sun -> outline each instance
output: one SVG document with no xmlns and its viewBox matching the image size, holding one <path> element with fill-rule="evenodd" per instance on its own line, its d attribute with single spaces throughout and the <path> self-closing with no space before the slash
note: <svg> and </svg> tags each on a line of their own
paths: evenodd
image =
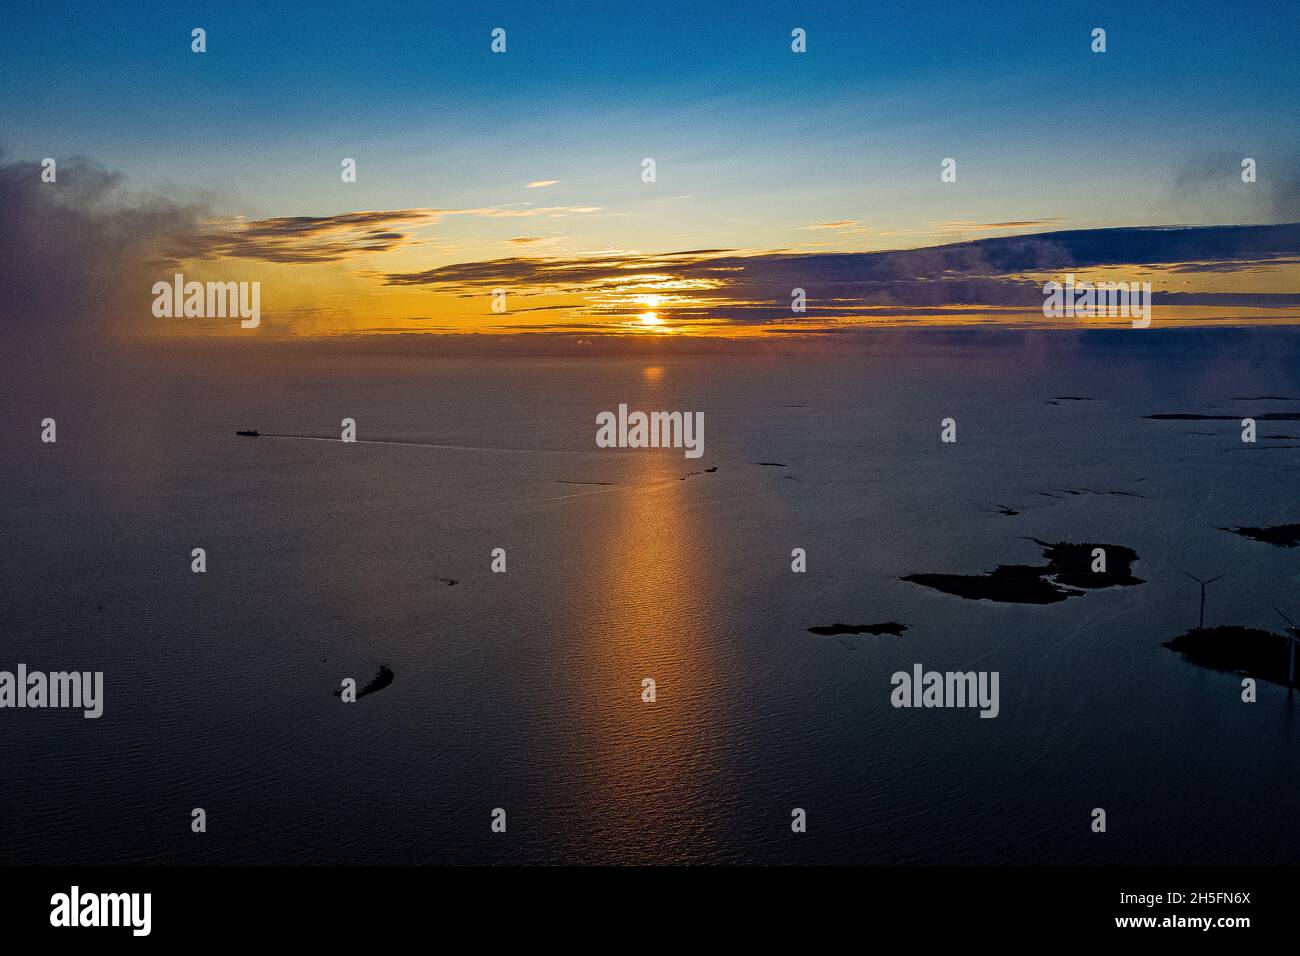
<svg viewBox="0 0 1300 956">
<path fill-rule="evenodd" d="M 640 315 L 640 320 L 643 325 L 652 326 L 656 326 L 661 325 L 663 320 L 659 318 L 654 311 L 648 311 Z"/>
</svg>

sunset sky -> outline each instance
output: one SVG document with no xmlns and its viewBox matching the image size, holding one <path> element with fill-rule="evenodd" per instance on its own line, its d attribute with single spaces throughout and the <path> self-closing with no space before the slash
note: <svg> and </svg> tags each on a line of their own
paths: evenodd
<svg viewBox="0 0 1300 956">
<path fill-rule="evenodd" d="M 37 315 L 101 309 L 117 328 L 149 333 L 242 334 L 231 322 L 158 320 L 149 315 L 152 282 L 172 277 L 262 282 L 262 336 L 431 331 L 704 332 L 729 335 L 850 325 L 1030 321 L 1041 324 L 1041 283 L 1066 271 L 1154 284 L 1159 323 L 1300 320 L 1300 231 L 1235 230 L 1079 232 L 1114 227 L 1267 225 L 1300 221 L 1300 13 L 1291 1 L 1238 7 L 1208 0 L 1160 18 L 1125 4 L 1042 5 L 1030 16 L 1018 4 L 738 3 L 355 3 L 324 7 L 255 3 L 9 4 L 0 49 L 0 211 L 6 254 L 19 274 L 0 281 L 0 307 L 20 322 Z M 951 243 L 1066 231 L 1068 236 L 922 252 Z M 40 182 L 40 159 L 58 159 L 58 183 Z M 808 313 L 790 314 L 792 288 L 807 289 Z M 1241 183 L 1241 158 L 1257 160 L 1258 183 Z M 792 28 L 807 30 L 808 53 L 790 52 Z M 207 53 L 190 52 L 192 28 L 207 29 Z M 491 289 L 507 289 L 509 311 L 492 313 Z M 1091 29 L 1107 29 L 1107 53 L 1091 52 Z M 490 52 L 490 30 L 507 30 L 507 52 Z M 957 160 L 957 182 L 939 181 L 944 157 Z M 356 159 L 357 182 L 341 182 L 340 162 Z M 657 181 L 641 181 L 643 158 L 655 158 Z"/>
</svg>

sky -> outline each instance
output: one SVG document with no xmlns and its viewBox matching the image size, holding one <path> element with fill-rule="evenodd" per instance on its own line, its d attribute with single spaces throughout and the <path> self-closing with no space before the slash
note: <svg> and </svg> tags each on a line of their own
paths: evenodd
<svg viewBox="0 0 1300 956">
<path fill-rule="evenodd" d="M 1300 221 L 1300 4 L 1181 3 L 531 3 L 20 3 L 7 3 L 0 43 L 0 145 L 10 204 L 0 242 L 71 246 L 127 286 L 94 298 L 127 312 L 125 325 L 150 331 L 151 282 L 179 270 L 196 279 L 261 281 L 267 321 L 257 335 L 321 335 L 345 332 L 562 330 L 744 333 L 792 318 L 771 311 L 804 273 L 811 309 L 797 319 L 808 328 L 903 318 L 877 312 L 926 305 L 883 285 L 837 301 L 817 292 L 901 260 L 888 253 L 999 237 L 1121 227 L 1264 225 Z M 1198 270 L 1167 261 L 1128 276 L 1180 294 L 1300 294 L 1292 233 L 1258 259 Z M 919 321 L 1002 321 L 1037 272 L 1003 274 L 1008 293 L 958 303 Z M 1260 319 L 1245 303 L 1220 301 L 1180 314 L 1192 321 Z M 32 289 L 10 289 L 0 308 L 35 310 Z M 1293 320 L 1295 304 L 1274 298 L 1263 318 Z M 38 162 L 57 158 L 59 183 L 40 184 Z M 490 290 L 508 286 L 508 314 L 490 311 Z M 1258 182 L 1240 182 L 1241 158 L 1256 159 Z M 228 325 L 201 322 L 184 330 L 234 335 Z M 207 52 L 191 52 L 192 28 L 206 29 Z M 63 288 L 75 275 L 33 278 L 33 284 Z M 1135 265 L 1120 244 L 1103 265 Z M 791 51 L 793 28 L 806 30 L 807 53 Z M 506 29 L 506 52 L 492 53 L 490 32 Z M 1106 53 L 1091 51 L 1093 28 L 1106 29 Z M 957 181 L 942 183 L 940 163 L 955 158 Z M 356 182 L 341 181 L 342 159 L 356 159 Z M 574 263 L 584 281 L 566 282 L 562 263 Z M 644 158 L 655 159 L 655 182 L 642 181 Z M 63 220 L 77 234 L 60 238 L 49 223 Z M 731 266 L 699 277 L 719 257 Z M 88 272 L 68 257 L 67 273 Z"/>
</svg>

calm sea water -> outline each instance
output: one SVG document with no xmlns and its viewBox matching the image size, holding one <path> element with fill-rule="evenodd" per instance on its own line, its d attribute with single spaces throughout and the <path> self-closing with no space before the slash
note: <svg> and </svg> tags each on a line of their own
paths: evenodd
<svg viewBox="0 0 1300 956">
<path fill-rule="evenodd" d="M 1179 572 L 1229 575 L 1210 589 L 1208 621 L 1279 629 L 1272 603 L 1300 614 L 1300 553 L 1217 531 L 1218 526 L 1295 523 L 1299 449 L 1243 447 L 1234 421 L 1150 421 L 1147 413 L 1300 411 L 1300 401 L 1237 397 L 1300 396 L 1300 365 L 1214 337 L 1137 350 L 1033 332 L 993 348 L 977 338 L 935 354 L 507 360 L 314 356 L 102 357 L 59 369 L 17 367 L 4 390 L 0 668 L 103 670 L 106 702 L 99 721 L 72 711 L 0 711 L 0 862 L 1298 862 L 1300 698 L 1261 682 L 1257 704 L 1242 704 L 1238 677 L 1195 668 L 1160 644 L 1196 623 L 1197 587 Z M 1047 607 L 969 601 L 899 580 L 915 572 L 977 573 L 1041 559 L 1031 539 L 1117 543 L 1136 549 L 1140 586 L 1102 590 Z M 595 449 L 595 415 L 618 406 L 705 412 L 705 456 Z M 1001 715 L 890 707 L 890 674 L 918 662 L 931 669 L 1000 671 Z M 359 438 L 463 447 L 236 438 L 235 429 L 336 437 L 343 417 L 356 419 Z M 392 686 L 345 707 L 334 694 L 344 676 L 364 684 L 383 663 L 395 671 Z M 900 636 L 815 637 L 810 625 L 906 623 Z M 1261 445 L 1299 444 L 1300 423 L 1260 422 Z M 57 418 L 58 444 L 41 445 L 39 421 Z M 957 444 L 938 441 L 942 418 L 957 419 Z M 1108 833 L 1090 832 L 1091 808 L 1106 808 Z M 206 548 L 208 573 L 190 573 L 192 548 Z M 190 832 L 191 808 L 207 810 L 208 833 Z M 793 807 L 808 811 L 808 833 L 790 833 Z M 790 572 L 793 547 L 807 549 L 808 573 Z M 506 549 L 508 572 L 489 572 L 491 550 Z M 658 702 L 641 703 L 642 678 L 657 680 Z M 506 835 L 488 829 L 495 807 L 508 812 Z"/>
</svg>

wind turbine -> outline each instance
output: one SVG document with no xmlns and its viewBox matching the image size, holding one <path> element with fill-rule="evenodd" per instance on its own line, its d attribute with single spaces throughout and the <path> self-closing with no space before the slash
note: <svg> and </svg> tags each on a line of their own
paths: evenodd
<svg viewBox="0 0 1300 956">
<path fill-rule="evenodd" d="M 1284 614 L 1274 606 L 1274 610 L 1286 621 L 1288 628 L 1287 638 L 1288 638 L 1290 652 L 1289 657 L 1289 685 L 1294 687 L 1294 683 L 1296 647 L 1297 643 L 1300 643 L 1300 629 Z"/>
<path fill-rule="evenodd" d="M 1203 629 L 1204 625 L 1204 614 L 1205 606 L 1206 586 L 1211 583 L 1225 576 L 1226 573 L 1218 575 L 1216 577 L 1206 580 L 1196 577 L 1185 571 L 1180 571 L 1187 576 L 1200 584 L 1201 588 L 1200 593 L 1200 619 L 1198 625 L 1198 629 Z"/>
</svg>

